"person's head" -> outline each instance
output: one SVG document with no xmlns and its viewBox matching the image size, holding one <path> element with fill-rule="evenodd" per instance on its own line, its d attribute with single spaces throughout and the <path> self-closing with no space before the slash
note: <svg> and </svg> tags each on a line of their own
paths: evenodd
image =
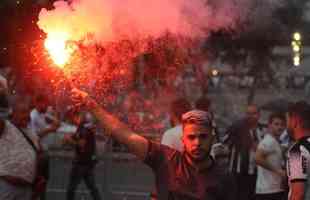
<svg viewBox="0 0 310 200">
<path fill-rule="evenodd" d="M 209 98 L 205 97 L 202 97 L 198 99 L 195 103 L 195 108 L 199 110 L 208 111 L 210 110 L 211 104 L 211 100 Z"/>
<path fill-rule="evenodd" d="M 15 103 L 12 107 L 12 111 L 11 118 L 12 122 L 19 127 L 23 127 L 21 128 L 27 127 L 27 126 L 30 121 L 30 109 L 28 105 L 18 102 L 20 103 Z"/>
<path fill-rule="evenodd" d="M 210 113 L 205 111 L 197 110 L 192 110 L 182 115 L 182 120 L 183 130 L 182 141 L 184 146 L 184 150 L 187 155 L 194 161 L 201 161 L 208 157 L 212 144 L 215 135 L 213 135 L 212 126 L 212 118 Z"/>
<path fill-rule="evenodd" d="M 256 105 L 252 104 L 251 104 L 247 106 L 246 115 L 247 118 L 249 122 L 252 127 L 256 127 L 258 123 L 260 116 L 260 112 Z"/>
<path fill-rule="evenodd" d="M 269 117 L 268 123 L 268 127 L 269 133 L 276 137 L 277 138 L 279 138 L 285 129 L 286 119 L 284 114 L 282 113 L 272 113 Z"/>
<path fill-rule="evenodd" d="M 288 132 L 293 135 L 291 136 L 295 139 L 305 136 L 306 133 L 310 134 L 310 106 L 307 102 L 303 101 L 299 101 L 291 105 L 288 110 L 287 117 L 287 127 L 289 131 Z"/>
<path fill-rule="evenodd" d="M 171 103 L 171 107 L 170 109 L 172 124 L 175 125 L 178 123 L 180 123 L 182 120 L 182 114 L 183 114 L 191 110 L 191 106 L 189 102 L 184 98 L 180 98 L 175 100 Z"/>
<path fill-rule="evenodd" d="M 46 97 L 42 95 L 38 95 L 35 100 L 35 105 L 34 105 L 37 110 L 42 113 L 46 112 L 48 107 L 48 101 L 47 97 Z"/>
</svg>

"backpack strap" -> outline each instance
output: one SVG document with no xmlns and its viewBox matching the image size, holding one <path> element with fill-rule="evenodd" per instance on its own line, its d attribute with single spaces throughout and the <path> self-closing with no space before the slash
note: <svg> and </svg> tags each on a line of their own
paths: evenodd
<svg viewBox="0 0 310 200">
<path fill-rule="evenodd" d="M 22 134 L 27 141 L 32 147 L 35 151 L 35 152 L 39 152 L 39 150 L 35 145 L 34 143 L 25 132 L 24 130 L 23 130 L 19 127 L 14 124 L 14 125 Z"/>
</svg>

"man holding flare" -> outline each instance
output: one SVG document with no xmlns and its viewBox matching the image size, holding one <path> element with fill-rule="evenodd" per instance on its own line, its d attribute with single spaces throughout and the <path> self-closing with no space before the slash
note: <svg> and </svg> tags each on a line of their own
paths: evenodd
<svg viewBox="0 0 310 200">
<path fill-rule="evenodd" d="M 212 143 L 215 137 L 212 130 L 212 119 L 209 112 L 198 110 L 193 110 L 183 114 L 182 119 L 183 133 L 182 138 L 182 142 L 184 146 L 184 152 L 180 152 L 172 149 L 166 146 L 149 140 L 132 131 L 123 123 L 103 108 L 86 93 L 75 88 L 70 92 L 73 99 L 83 106 L 91 111 L 97 119 L 100 125 L 111 134 L 111 136 L 119 142 L 126 145 L 131 153 L 135 154 L 139 158 L 146 164 L 151 167 L 154 173 L 159 200 L 222 200 L 229 199 L 229 190 L 225 190 L 225 186 L 232 187 L 222 178 L 224 177 L 218 169 L 216 163 L 209 154 L 211 149 Z"/>
</svg>

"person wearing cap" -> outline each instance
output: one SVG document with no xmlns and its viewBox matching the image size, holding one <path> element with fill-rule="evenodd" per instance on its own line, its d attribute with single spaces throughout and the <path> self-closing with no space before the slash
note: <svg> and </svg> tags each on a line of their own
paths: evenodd
<svg viewBox="0 0 310 200">
<path fill-rule="evenodd" d="M 306 200 L 310 199 L 310 135 L 310 106 L 308 103 L 300 101 L 290 106 L 288 111 L 287 118 L 287 124 L 288 132 L 295 141 L 295 143 L 289 148 L 287 156 L 287 172 L 289 183 L 289 190 L 290 188 L 288 199 L 291 200 Z"/>
<path fill-rule="evenodd" d="M 91 111 L 97 119 L 99 124 L 109 132 L 114 139 L 123 144 L 127 145 L 128 149 L 139 158 L 153 170 L 155 177 L 156 187 L 158 194 L 158 200 L 178 199 L 185 200 L 223 200 L 228 199 L 229 194 L 224 187 L 229 185 L 222 181 L 222 175 L 217 169 L 217 165 L 210 155 L 211 146 L 215 137 L 212 133 L 212 126 L 211 117 L 208 112 L 197 110 L 192 110 L 182 115 L 182 127 L 183 133 L 182 138 L 182 142 L 184 146 L 184 151 L 180 152 L 169 147 L 149 140 L 129 129 L 127 125 L 123 123 L 103 108 L 86 93 L 77 89 L 73 89 L 71 93 L 72 98 L 80 104 Z"/>
</svg>

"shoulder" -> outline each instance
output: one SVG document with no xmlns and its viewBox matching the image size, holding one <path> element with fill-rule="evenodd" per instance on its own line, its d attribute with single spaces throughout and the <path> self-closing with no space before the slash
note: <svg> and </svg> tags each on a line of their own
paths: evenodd
<svg viewBox="0 0 310 200">
<path fill-rule="evenodd" d="M 30 116 L 33 120 L 33 118 L 37 118 L 39 116 L 39 112 L 35 109 L 34 109 L 30 112 Z"/>
<path fill-rule="evenodd" d="M 274 138 L 269 134 L 268 133 L 264 135 L 263 139 L 259 142 L 258 149 L 267 149 L 265 150 L 270 149 L 268 150 L 274 149 L 277 145 L 278 144 L 275 138 Z"/>
<path fill-rule="evenodd" d="M 164 132 L 164 136 L 176 136 L 176 135 L 178 136 L 182 134 L 182 127 L 183 126 L 179 125 L 177 126 L 176 126 L 167 130 Z"/>
<path fill-rule="evenodd" d="M 310 153 L 310 137 L 307 137 L 303 138 L 298 141 L 290 148 L 288 152 L 289 154 L 290 155 L 298 153 L 298 154 L 304 152 Z"/>
<path fill-rule="evenodd" d="M 160 163 L 165 162 L 169 160 L 171 160 L 175 157 L 178 157 L 181 153 L 174 149 L 170 148 L 170 147 L 156 142 L 150 141 L 148 139 L 148 148 L 146 157 L 145 162 L 149 164 Z"/>
</svg>

